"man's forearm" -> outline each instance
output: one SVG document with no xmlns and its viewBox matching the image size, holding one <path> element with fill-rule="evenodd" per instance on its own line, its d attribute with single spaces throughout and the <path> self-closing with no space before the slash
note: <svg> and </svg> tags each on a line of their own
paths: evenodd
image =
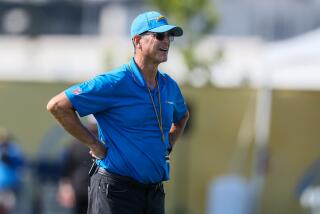
<svg viewBox="0 0 320 214">
<path fill-rule="evenodd" d="M 70 113 L 63 112 L 65 113 L 57 114 L 52 114 L 63 127 L 64 129 L 77 139 L 89 147 L 96 143 L 97 142 L 97 138 L 81 123 L 75 112 L 68 112 Z"/>
<path fill-rule="evenodd" d="M 174 123 L 171 128 L 169 134 L 169 141 L 172 147 L 173 147 L 181 134 L 182 134 L 187 122 L 189 118 L 189 112 L 187 112 L 184 116 L 178 123 Z"/>
<path fill-rule="evenodd" d="M 63 92 L 50 100 L 47 106 L 47 110 L 51 113 L 64 129 L 81 142 L 85 144 L 86 146 L 90 148 L 97 157 L 102 157 L 105 152 L 105 148 L 98 140 L 95 135 L 90 132 L 81 122 L 71 104 L 67 99 L 65 94 Z"/>
</svg>

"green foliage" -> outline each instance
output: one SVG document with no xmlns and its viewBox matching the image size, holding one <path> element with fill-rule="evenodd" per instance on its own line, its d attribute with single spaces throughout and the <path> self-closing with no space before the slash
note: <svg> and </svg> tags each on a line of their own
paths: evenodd
<svg viewBox="0 0 320 214">
<path fill-rule="evenodd" d="M 214 27 L 217 21 L 217 14 L 214 6 L 210 0 L 183 0 L 185 1 L 177 0 L 171 0 L 167 1 L 161 0 L 145 0 L 164 14 L 168 15 L 173 21 L 181 25 L 186 30 L 190 33 L 199 33 L 201 35 L 209 33 Z M 201 29 L 199 29 L 195 32 L 194 29 L 190 29 L 192 26 L 192 22 L 196 19 L 201 22 Z"/>
<path fill-rule="evenodd" d="M 146 0 L 146 2 L 152 5 L 152 7 L 169 17 L 171 23 L 176 23 L 183 28 L 184 32 L 184 36 L 186 41 L 180 48 L 186 64 L 189 70 L 192 71 L 196 68 L 200 68 L 208 71 L 210 64 L 215 62 L 222 57 L 222 53 L 217 53 L 213 60 L 207 61 L 201 61 L 195 56 L 194 49 L 197 43 L 213 30 L 218 20 L 218 16 L 215 8 L 211 0 Z"/>
</svg>

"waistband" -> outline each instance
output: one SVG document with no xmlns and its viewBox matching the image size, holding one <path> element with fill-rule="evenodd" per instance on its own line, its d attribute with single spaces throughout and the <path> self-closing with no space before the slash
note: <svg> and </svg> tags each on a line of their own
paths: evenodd
<svg viewBox="0 0 320 214">
<path fill-rule="evenodd" d="M 163 183 L 161 182 L 149 184 L 144 184 L 137 181 L 129 177 L 120 175 L 110 172 L 105 169 L 99 166 L 98 173 L 107 177 L 108 181 L 118 183 L 131 187 L 143 190 L 155 189 L 155 190 L 159 189 L 163 187 Z"/>
</svg>

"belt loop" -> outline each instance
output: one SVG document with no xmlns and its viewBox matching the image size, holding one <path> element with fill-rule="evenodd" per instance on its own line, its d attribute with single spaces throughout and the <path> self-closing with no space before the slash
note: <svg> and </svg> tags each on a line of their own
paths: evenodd
<svg viewBox="0 0 320 214">
<path fill-rule="evenodd" d="M 89 177 L 91 177 L 95 174 L 97 173 L 99 167 L 98 166 L 95 160 L 96 159 L 91 160 L 93 161 L 89 171 L 88 173 Z"/>
<path fill-rule="evenodd" d="M 160 182 L 161 183 L 157 183 L 155 187 L 155 192 L 160 191 L 162 186 L 162 183 Z"/>
</svg>

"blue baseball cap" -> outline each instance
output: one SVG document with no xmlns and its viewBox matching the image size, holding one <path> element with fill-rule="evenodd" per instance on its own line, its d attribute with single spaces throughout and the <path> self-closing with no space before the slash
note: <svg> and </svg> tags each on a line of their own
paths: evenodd
<svg viewBox="0 0 320 214">
<path fill-rule="evenodd" d="M 141 34 L 147 31 L 152 32 L 160 33 L 169 31 L 172 35 L 178 37 L 183 35 L 183 31 L 181 27 L 176 26 L 172 25 L 169 25 L 167 20 L 164 16 L 157 12 L 153 11 L 149 11 L 141 14 L 136 17 L 133 21 L 131 27 L 131 38 L 132 38 L 137 35 Z"/>
</svg>

